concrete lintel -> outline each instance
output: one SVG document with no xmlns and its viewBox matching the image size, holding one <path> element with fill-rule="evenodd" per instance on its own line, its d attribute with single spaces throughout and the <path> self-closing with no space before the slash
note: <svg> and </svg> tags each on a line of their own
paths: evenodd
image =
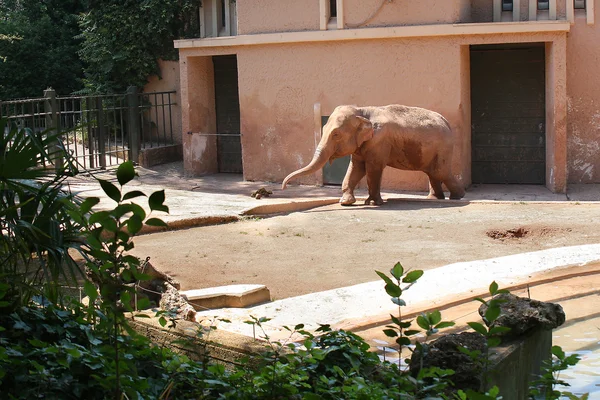
<svg viewBox="0 0 600 400">
<path fill-rule="evenodd" d="M 316 31 L 271 33 L 200 39 L 186 39 L 173 41 L 175 48 L 202 48 L 278 44 L 292 43 L 338 41 L 400 38 L 456 36 L 467 35 L 492 35 L 501 34 L 570 32 L 570 22 L 566 21 L 538 21 L 516 22 L 476 23 L 386 27 Z"/>
</svg>

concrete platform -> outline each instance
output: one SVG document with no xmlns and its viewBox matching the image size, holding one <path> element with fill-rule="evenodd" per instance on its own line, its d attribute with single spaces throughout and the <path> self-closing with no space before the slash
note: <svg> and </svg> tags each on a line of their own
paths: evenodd
<svg viewBox="0 0 600 400">
<path fill-rule="evenodd" d="M 271 300 L 269 289 L 265 285 L 249 284 L 240 284 L 236 285 L 232 285 L 183 291 L 180 292 L 197 311 L 204 311 L 208 309 L 212 310 L 226 307 L 231 308 L 242 308 L 268 302 Z"/>
</svg>

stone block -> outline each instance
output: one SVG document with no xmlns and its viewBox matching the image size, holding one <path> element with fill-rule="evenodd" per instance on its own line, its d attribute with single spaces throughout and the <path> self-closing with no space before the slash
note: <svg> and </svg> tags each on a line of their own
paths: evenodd
<svg viewBox="0 0 600 400">
<path fill-rule="evenodd" d="M 270 291 L 265 285 L 251 284 L 241 284 L 237 285 L 232 285 L 202 289 L 197 289 L 180 292 L 196 310 L 201 311 L 208 309 L 225 308 L 223 307 L 236 308 L 241 308 L 270 301 Z"/>
</svg>

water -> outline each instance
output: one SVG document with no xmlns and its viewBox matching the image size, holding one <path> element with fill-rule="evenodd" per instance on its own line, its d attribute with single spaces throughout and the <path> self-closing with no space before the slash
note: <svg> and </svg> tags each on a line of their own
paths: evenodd
<svg viewBox="0 0 600 400">
<path fill-rule="evenodd" d="M 589 400 L 600 400 L 600 317 L 596 317 L 582 320 L 578 320 L 574 323 L 569 323 L 568 319 L 566 325 L 554 331 L 553 338 L 553 344 L 561 346 L 567 355 L 577 353 L 581 359 L 577 365 L 568 369 L 560 374 L 559 378 L 567 382 L 571 387 L 558 387 L 557 389 L 563 391 L 569 391 L 580 396 L 584 393 L 589 393 Z"/>
</svg>

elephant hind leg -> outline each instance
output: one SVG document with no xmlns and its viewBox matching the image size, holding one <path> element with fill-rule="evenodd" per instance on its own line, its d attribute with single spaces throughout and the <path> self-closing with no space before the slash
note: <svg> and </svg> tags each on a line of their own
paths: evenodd
<svg viewBox="0 0 600 400">
<path fill-rule="evenodd" d="M 427 199 L 445 199 L 445 197 L 442 186 L 442 181 L 437 179 L 436 179 L 430 175 L 429 176 L 429 189 L 430 187 L 429 193 L 427 197 Z"/>
<path fill-rule="evenodd" d="M 450 192 L 450 199 L 454 199 L 457 200 L 463 198 L 465 194 L 465 190 L 464 188 L 460 183 L 454 176 L 451 176 L 443 181 L 444 183 L 448 188 Z"/>
</svg>

